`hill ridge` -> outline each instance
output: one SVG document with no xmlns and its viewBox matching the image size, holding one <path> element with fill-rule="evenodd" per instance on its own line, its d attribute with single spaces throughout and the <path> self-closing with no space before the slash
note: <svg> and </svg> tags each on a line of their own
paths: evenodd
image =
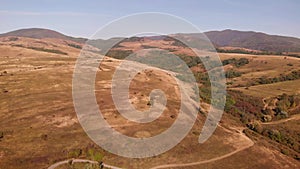
<svg viewBox="0 0 300 169">
<path fill-rule="evenodd" d="M 228 29 L 220 31 L 209 31 L 204 33 L 211 41 L 216 47 L 233 47 L 244 48 L 254 50 L 276 52 L 300 52 L 300 39 L 295 37 L 291 37 L 278 35 L 270 35 L 262 32 L 248 31 L 243 31 Z M 7 36 L 16 36 L 34 38 L 40 39 L 45 38 L 55 38 L 74 41 L 80 43 L 84 43 L 89 39 L 83 38 L 77 38 L 70 36 L 65 35 L 59 32 L 53 30 L 42 28 L 27 28 L 25 29 L 21 29 L 1 34 L 0 33 L 0 37 Z M 188 39 L 197 43 L 203 40 L 203 34 L 195 33 L 179 33 L 170 35 L 176 38 L 181 39 Z M 95 39 L 92 41 L 97 41 L 104 43 L 114 40 L 113 36 L 112 38 L 106 40 L 100 39 Z"/>
<path fill-rule="evenodd" d="M 79 43 L 83 43 L 88 39 L 78 37 L 78 38 L 70 36 L 68 36 L 59 32 L 50 29 L 40 28 L 23 28 L 25 29 L 20 29 L 12 31 L 6 33 L 0 34 L 0 37 L 10 36 L 25 37 L 38 39 L 49 38 L 55 38 L 59 39 L 68 40 L 74 41 Z"/>
</svg>

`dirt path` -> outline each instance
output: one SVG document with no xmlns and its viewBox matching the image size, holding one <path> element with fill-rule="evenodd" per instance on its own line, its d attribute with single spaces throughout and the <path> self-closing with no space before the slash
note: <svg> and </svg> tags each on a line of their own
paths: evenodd
<svg viewBox="0 0 300 169">
<path fill-rule="evenodd" d="M 187 163 L 171 164 L 161 165 L 151 168 L 152 169 L 170 168 L 183 167 L 185 167 L 197 165 L 214 162 L 215 161 L 221 160 L 225 158 L 229 157 L 237 153 L 253 146 L 254 144 L 254 142 L 249 138 L 245 135 L 243 134 L 242 129 L 233 129 L 233 130 L 238 132 L 241 137 L 245 139 L 245 144 L 241 147 L 232 152 L 221 156 L 206 160 L 195 162 Z M 229 131 L 229 130 L 222 127 L 224 130 Z M 233 132 L 232 130 L 231 132 Z"/>
<path fill-rule="evenodd" d="M 297 120 L 300 119 L 300 114 L 296 114 L 298 115 L 294 115 L 288 118 L 275 121 L 267 122 L 261 124 L 263 124 L 267 125 L 278 124 L 293 120 Z"/>
<path fill-rule="evenodd" d="M 181 167 L 185 167 L 197 165 L 214 162 L 215 161 L 221 160 L 225 158 L 229 157 L 237 153 L 253 146 L 254 144 L 254 142 L 243 133 L 243 128 L 230 128 L 231 130 L 225 128 L 221 126 L 218 127 L 220 127 L 224 130 L 228 132 L 234 133 L 238 133 L 239 135 L 244 141 L 243 145 L 238 147 L 235 151 L 229 153 L 221 156 L 206 160 L 195 162 L 188 163 L 170 164 L 160 165 L 155 167 L 149 168 L 152 169 L 171 168 Z M 63 164 L 67 164 L 70 160 L 73 160 L 72 163 L 86 162 L 89 163 L 94 164 L 98 164 L 98 162 L 96 161 L 87 160 L 83 159 L 71 159 L 67 160 L 66 160 L 58 162 L 47 168 L 50 169 L 54 169 L 59 166 Z M 114 169 L 123 169 L 121 168 L 103 163 L 103 166 L 107 168 Z"/>
<path fill-rule="evenodd" d="M 51 165 L 51 166 L 47 168 L 49 169 L 54 169 L 59 166 L 65 164 L 66 164 L 71 160 L 72 160 L 72 164 L 75 163 L 84 163 L 99 164 L 97 163 L 99 162 L 90 160 L 82 159 L 70 159 L 62 161 L 61 161 Z M 103 166 L 107 168 L 114 169 L 121 169 L 121 168 L 114 166 L 106 164 L 103 163 Z"/>
</svg>

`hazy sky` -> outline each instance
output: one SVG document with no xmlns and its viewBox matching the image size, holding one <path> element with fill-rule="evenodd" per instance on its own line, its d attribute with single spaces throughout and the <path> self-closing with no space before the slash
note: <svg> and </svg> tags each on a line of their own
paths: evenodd
<svg viewBox="0 0 300 169">
<path fill-rule="evenodd" d="M 195 0 L 120 0 L 27 0 L 0 0 L 0 33 L 2 33 L 21 28 L 29 28 L 36 27 L 53 29 L 68 35 L 75 36 L 89 37 L 100 27 L 109 22 L 125 15 L 142 12 L 162 12 L 172 14 L 183 18 L 198 26 L 202 31 L 228 29 L 260 31 L 267 33 L 300 37 L 300 0 L 211 0 L 207 1 Z"/>
</svg>

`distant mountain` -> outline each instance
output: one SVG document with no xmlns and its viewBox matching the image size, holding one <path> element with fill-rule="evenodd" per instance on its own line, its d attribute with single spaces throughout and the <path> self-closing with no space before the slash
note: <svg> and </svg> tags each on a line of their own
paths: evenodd
<svg viewBox="0 0 300 169">
<path fill-rule="evenodd" d="M 292 37 L 279 36 L 275 35 L 269 35 L 264 33 L 249 31 L 226 30 L 222 31 L 213 31 L 207 32 L 205 33 L 208 38 L 212 41 L 212 43 L 218 47 L 227 47 L 225 46 L 234 47 L 246 48 L 248 49 L 264 51 L 279 52 L 300 52 L 300 39 Z"/>
<path fill-rule="evenodd" d="M 26 37 L 39 39 L 46 38 L 55 38 L 59 39 L 68 40 L 74 41 L 79 43 L 83 43 L 88 39 L 82 38 L 76 38 L 69 36 L 63 34 L 52 30 L 39 28 L 31 28 L 27 29 L 21 29 L 17 30 L 2 34 L 0 34 L 0 37 L 7 36 L 11 36 Z"/>
<path fill-rule="evenodd" d="M 300 39 L 292 37 L 288 37 L 275 35 L 269 35 L 264 33 L 249 31 L 243 31 L 231 30 L 227 30 L 219 31 L 215 31 L 205 32 L 205 34 L 217 48 L 228 47 L 247 49 L 260 51 L 277 52 L 300 52 Z M 35 28 L 31 28 L 29 29 L 22 29 L 2 34 L 0 34 L 0 37 L 7 36 L 15 36 L 35 38 L 41 39 L 42 38 L 56 38 L 60 39 L 69 40 L 81 43 L 84 43 L 88 40 L 84 38 L 76 38 L 69 36 L 63 34 L 52 30 L 47 29 Z M 207 44 L 206 39 L 203 34 L 193 33 L 177 33 L 170 36 L 180 40 L 184 39 L 190 42 L 196 46 L 205 46 Z M 122 38 L 112 38 L 107 40 L 98 39 L 89 41 L 89 44 L 102 49 L 121 40 Z M 130 41 L 138 41 L 141 39 L 134 38 Z M 157 35 L 152 40 L 160 39 Z"/>
</svg>

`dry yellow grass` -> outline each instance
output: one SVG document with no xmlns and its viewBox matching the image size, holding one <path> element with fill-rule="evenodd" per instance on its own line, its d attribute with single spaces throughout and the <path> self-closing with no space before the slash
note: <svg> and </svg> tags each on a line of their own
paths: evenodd
<svg viewBox="0 0 300 169">
<path fill-rule="evenodd" d="M 55 40 L 37 40 L 26 38 L 21 38 L 21 40 L 13 43 L 25 45 L 32 45 L 36 40 L 44 43 L 37 43 L 42 47 L 60 50 L 69 54 L 67 55 L 62 55 L 18 47 L 11 46 L 11 42 L 2 42 L 0 46 L 0 73 L 3 73 L 0 77 L 0 117 L 1 119 L 0 128 L 4 133 L 4 137 L 1 141 L 0 148 L 0 168 L 10 169 L 23 168 L 45 168 L 55 162 L 69 158 L 68 152 L 74 149 L 80 149 L 84 150 L 87 146 L 95 145 L 88 137 L 82 129 L 80 125 L 76 120 L 76 114 L 73 107 L 72 96 L 72 74 L 76 58 L 80 51 L 67 45 Z M 173 149 L 156 157 L 144 159 L 130 159 L 117 156 L 104 151 L 97 147 L 98 151 L 103 152 L 105 156 L 103 160 L 107 163 L 126 168 L 146 168 L 167 163 L 181 163 L 198 161 L 218 157 L 231 152 L 235 150 L 237 145 L 232 143 L 232 140 L 237 140 L 236 135 L 219 128 L 215 132 L 209 140 L 203 144 L 198 144 L 198 138 L 205 116 L 199 116 L 197 121 L 192 130 L 184 140 Z M 158 77 L 162 78 L 163 84 L 171 98 L 169 102 L 169 112 L 167 111 L 162 128 L 157 123 L 153 125 L 149 125 L 134 127 L 136 129 L 114 126 L 120 131 L 133 136 L 139 136 L 138 130 L 150 132 L 142 135 L 157 134 L 163 130 L 173 122 L 170 116 L 178 106 L 178 100 L 176 100 L 176 90 L 173 83 L 167 83 L 169 80 L 167 76 L 153 72 L 150 78 L 145 76 L 147 72 L 141 74 L 131 86 L 132 91 L 130 96 L 136 106 L 141 109 L 149 92 L 150 87 L 144 84 L 143 79 L 148 78 L 151 83 L 160 81 Z M 98 103 L 105 102 L 104 107 L 107 119 L 112 124 L 124 123 L 120 117 L 114 115 L 117 114 L 109 101 L 109 90 L 104 90 L 104 94 L 96 92 Z M 113 67 L 118 65 L 118 61 L 111 59 L 101 67 L 104 70 L 97 75 L 102 77 L 96 81 L 96 89 L 100 89 L 106 88 L 113 73 Z M 290 160 L 288 157 L 281 159 L 266 155 L 258 151 L 250 151 L 251 155 L 247 156 L 247 150 L 240 152 L 244 157 L 251 157 L 254 161 L 263 158 L 271 163 L 282 162 L 278 165 L 278 169 L 284 165 L 293 166 L 283 161 Z M 270 165 L 259 161 L 256 165 L 262 168 Z M 145 97 L 138 97 L 138 101 L 134 100 L 135 96 L 134 91 L 141 91 L 136 93 Z M 237 158 L 233 163 L 243 163 L 245 159 Z M 232 124 L 225 118 L 222 125 L 226 126 Z M 220 166 L 228 161 L 220 160 Z M 87 158 L 84 153 L 80 158 Z M 226 159 L 236 158 L 231 156 Z"/>
<path fill-rule="evenodd" d="M 231 90 L 235 90 L 242 91 L 244 94 L 253 96 L 258 97 L 264 98 L 269 97 L 274 97 L 280 95 L 284 93 L 291 95 L 298 94 L 300 94 L 300 80 L 292 80 L 294 81 L 277 82 L 279 83 L 268 84 L 262 85 L 252 86 L 247 89 L 245 87 L 233 88 L 229 89 Z"/>
<path fill-rule="evenodd" d="M 294 71 L 300 70 L 300 58 L 282 56 L 274 55 L 258 55 L 240 54 L 224 53 L 220 53 L 219 55 L 222 61 L 223 60 L 234 58 L 238 59 L 241 58 L 246 58 L 249 60 L 249 64 L 242 66 L 238 68 L 230 66 L 225 66 L 225 70 L 232 69 L 235 71 L 241 72 L 242 76 L 230 79 L 226 79 L 233 84 L 228 87 L 246 86 L 250 81 L 254 79 L 263 77 L 268 78 L 279 77 L 282 73 L 283 75 L 288 74 Z"/>
<path fill-rule="evenodd" d="M 71 48 L 63 44 L 56 44 L 54 48 L 68 53 L 68 55 L 62 55 L 33 50 L 22 47 L 11 46 L 9 42 L 0 44 L 1 55 L 0 60 L 0 71 L 3 75 L 0 78 L 0 87 L 1 91 L 0 100 L 0 117 L 1 119 L 0 128 L 4 133 L 4 137 L 1 141 L 0 148 L 1 159 L 0 168 L 13 169 L 20 168 L 44 168 L 57 161 L 69 158 L 68 153 L 74 149 L 80 149 L 84 150 L 87 146 L 95 144 L 87 136 L 76 119 L 76 114 L 73 107 L 72 96 L 72 75 L 74 66 L 79 50 Z M 220 129 L 216 133 L 205 145 L 198 145 L 198 135 L 191 132 L 187 138 L 178 146 L 171 151 L 154 158 L 129 162 L 127 158 L 119 157 L 104 151 L 105 156 L 104 160 L 111 164 L 123 166 L 127 168 L 131 168 L 135 166 L 140 166 L 144 168 L 150 164 L 154 165 L 165 164 L 165 161 L 174 161 L 199 160 L 218 156 L 234 150 L 233 146 L 223 141 L 228 137 L 230 137 L 230 133 L 224 133 Z M 134 104 L 139 107 L 146 103 L 142 99 L 148 97 L 149 91 L 152 84 L 160 81 L 159 78 L 165 80 L 163 84 L 166 89 L 170 88 L 169 94 L 171 98 L 175 94 L 173 83 L 167 83 L 168 77 L 162 77 L 167 75 L 152 73 L 148 87 L 142 80 L 149 77 L 146 72 L 141 74 L 131 86 L 132 88 L 131 98 L 134 99 L 134 91 L 143 96 L 140 100 Z M 178 107 L 178 101 L 174 98 L 168 102 L 171 112 L 167 113 L 160 124 L 155 123 L 151 125 L 138 125 L 134 127 L 114 127 L 120 131 L 132 136 L 139 136 L 138 131 L 147 131 L 152 134 L 160 133 L 173 122 L 170 113 L 176 113 L 172 110 Z M 100 80 L 108 81 L 107 82 L 99 81 L 96 82 L 96 88 L 101 89 L 107 83 L 113 74 L 114 66 L 118 65 L 118 61 L 111 59 L 111 61 L 104 62 L 101 68 L 106 71 L 99 72 Z M 106 117 L 109 122 L 117 125 L 125 121 L 120 121 L 120 114 L 115 119 L 112 103 L 107 102 L 106 98 L 110 97 L 108 93 L 104 98 L 107 104 L 104 104 L 104 113 L 108 113 Z M 22 39 L 14 43 L 25 45 L 25 43 L 30 44 L 33 40 Z M 197 123 L 193 129 L 197 134 L 201 129 L 202 123 Z M 99 94 L 98 100 L 100 103 L 103 98 Z M 107 88 L 104 92 L 110 92 Z M 47 43 L 47 39 L 42 41 Z M 204 121 L 203 118 L 198 121 Z M 83 155 L 82 158 L 88 158 Z M 101 151 L 100 147 L 96 148 Z M 50 41 L 47 48 L 51 43 Z"/>
</svg>

